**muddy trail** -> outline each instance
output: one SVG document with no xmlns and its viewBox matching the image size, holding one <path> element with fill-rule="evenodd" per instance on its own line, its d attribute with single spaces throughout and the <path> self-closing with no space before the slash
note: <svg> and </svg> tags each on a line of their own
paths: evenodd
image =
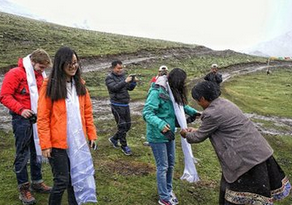
<svg viewBox="0 0 292 205">
<path fill-rule="evenodd" d="M 133 54 L 128 54 L 105 56 L 97 58 L 93 58 L 81 59 L 83 72 L 88 72 L 97 71 L 109 68 L 109 62 L 117 58 L 123 61 L 123 65 L 139 65 L 146 68 L 150 64 L 158 60 L 165 60 L 169 58 L 173 58 L 182 59 L 206 55 L 217 56 L 223 56 L 235 54 L 236 52 L 230 50 L 220 51 L 215 51 L 202 46 L 198 46 L 194 48 L 186 48 L 168 49 L 156 51 L 143 51 Z M 246 113 L 249 118 L 254 119 L 256 125 L 263 134 L 276 135 L 292 135 L 292 119 L 273 116 L 269 116 L 269 117 Z M 269 70 L 271 71 L 275 68 L 288 67 L 292 67 L 292 62 L 276 61 L 269 64 L 270 65 L 258 62 L 254 62 L 231 65 L 225 68 L 221 68 L 224 82 L 236 76 L 258 71 L 263 70 Z M 111 113 L 109 101 L 92 98 L 94 116 L 98 121 L 109 120 L 113 120 L 113 117 Z M 0 130 L 7 132 L 12 130 L 11 125 L 11 116 L 10 116 L 7 108 L 0 104 Z M 145 101 L 136 101 L 130 103 L 131 109 L 131 114 L 134 116 L 141 116 L 141 112 Z M 270 128 L 264 126 L 262 122 L 256 122 L 259 120 L 266 121 L 275 125 Z M 0 74 L 0 87 L 3 79 L 3 74 Z M 193 79 L 193 81 L 198 81 L 201 79 Z M 275 129 L 274 127 L 279 127 L 279 129 Z"/>
</svg>

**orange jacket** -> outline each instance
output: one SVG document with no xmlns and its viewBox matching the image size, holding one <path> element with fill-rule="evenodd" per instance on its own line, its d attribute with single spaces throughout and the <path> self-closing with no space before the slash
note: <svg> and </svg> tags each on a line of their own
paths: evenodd
<svg viewBox="0 0 292 205">
<path fill-rule="evenodd" d="M 46 96 L 47 85 L 48 83 L 48 79 L 45 79 L 40 90 L 38 105 L 37 119 L 38 133 L 40 144 L 42 150 L 50 148 L 68 149 L 67 140 L 67 121 L 66 106 L 65 99 L 59 100 L 52 103 L 51 99 Z M 88 90 L 84 96 L 79 96 L 79 100 L 80 112 L 81 116 L 84 135 L 88 137 L 89 140 L 93 140 L 97 139 L 96 129 L 94 123 L 92 111 L 92 106 Z"/>
</svg>

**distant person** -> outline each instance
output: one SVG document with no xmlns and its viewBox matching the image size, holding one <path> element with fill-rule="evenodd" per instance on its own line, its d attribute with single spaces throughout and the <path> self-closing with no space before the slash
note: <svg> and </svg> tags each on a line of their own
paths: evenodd
<svg viewBox="0 0 292 205">
<path fill-rule="evenodd" d="M 266 70 L 267 75 L 271 74 L 271 72 L 269 68 Z"/>
<path fill-rule="evenodd" d="M 90 151 L 89 146 L 93 148 L 97 145 L 95 141 L 97 139 L 96 128 L 94 124 L 91 101 L 89 93 L 81 77 L 81 71 L 79 58 L 75 51 L 68 47 L 62 47 L 55 53 L 53 68 L 48 79 L 45 80 L 41 88 L 40 92 L 37 123 L 39 128 L 38 132 L 43 156 L 48 158 L 52 169 L 54 180 L 54 184 L 49 199 L 49 205 L 61 205 L 63 193 L 67 189 L 68 205 L 74 205 L 90 202 L 97 202 L 96 195 L 94 175 L 94 168 Z M 86 138 L 88 138 L 89 144 L 87 143 Z"/>
<path fill-rule="evenodd" d="M 9 112 L 12 116 L 12 126 L 15 140 L 16 154 L 14 165 L 19 191 L 20 193 L 19 198 L 23 204 L 32 204 L 36 201 L 31 192 L 31 190 L 43 193 L 49 193 L 51 189 L 43 182 L 41 164 L 42 160 L 37 133 L 36 120 L 38 93 L 45 76 L 45 69 L 51 65 L 51 60 L 49 55 L 45 50 L 37 49 L 27 56 L 18 60 L 18 66 L 10 70 L 5 74 L 0 95 L 0 102 L 9 109 Z M 27 165 L 29 158 L 30 160 L 31 179 L 32 183 L 29 183 Z"/>
<path fill-rule="evenodd" d="M 161 66 L 160 66 L 158 70 L 158 74 L 151 79 L 150 84 L 151 85 L 153 83 L 155 83 L 158 77 L 163 75 L 167 75 L 168 73 L 168 67 L 164 65 L 163 65 Z"/>
<path fill-rule="evenodd" d="M 143 119 L 147 122 L 146 136 L 152 150 L 156 164 L 157 185 L 159 197 L 158 203 L 162 205 L 169 205 L 178 204 L 178 200 L 173 191 L 172 180 L 173 182 L 173 174 L 175 162 L 175 141 L 174 137 L 175 127 L 175 120 L 176 118 L 173 105 L 167 87 L 167 82 L 168 82 L 173 94 L 175 100 L 178 104 L 183 105 L 185 112 L 191 116 L 195 116 L 197 112 L 196 110 L 187 105 L 187 95 L 185 83 L 187 77 L 186 72 L 179 68 L 175 68 L 170 72 L 168 76 L 164 75 L 158 77 L 154 85 L 150 88 L 143 110 Z"/>
<path fill-rule="evenodd" d="M 289 195 L 291 185 L 288 179 L 274 158 L 272 149 L 264 137 L 260 133 L 254 125 L 235 104 L 225 99 L 219 97 L 218 89 L 216 84 L 208 81 L 204 81 L 197 84 L 192 90 L 192 97 L 204 110 L 201 117 L 202 123 L 198 129 L 192 128 L 188 128 L 180 132 L 182 136 L 186 138 L 189 143 L 199 143 L 209 138 L 214 148 L 219 160 L 222 170 L 222 174 L 220 186 L 219 205 L 252 204 L 273 204 L 273 201 L 282 199 Z"/>
<path fill-rule="evenodd" d="M 216 64 L 212 64 L 211 66 L 211 70 L 204 78 L 204 80 L 209 81 L 211 81 L 217 83 L 219 86 L 222 81 L 222 76 L 218 71 L 218 65 Z"/>
<path fill-rule="evenodd" d="M 122 63 L 119 59 L 112 62 L 111 70 L 112 69 L 111 73 L 106 77 L 105 81 L 110 97 L 111 109 L 115 119 L 117 126 L 117 131 L 113 136 L 109 138 L 110 143 L 112 144 L 114 148 L 118 148 L 120 143 L 122 151 L 125 155 L 132 155 L 132 152 L 130 148 L 127 143 L 126 136 L 131 127 L 131 120 L 129 103 L 130 101 L 130 96 L 128 91 L 132 91 L 136 87 L 136 83 L 138 80 L 136 76 L 130 75 L 126 77 L 124 71 Z"/>
</svg>

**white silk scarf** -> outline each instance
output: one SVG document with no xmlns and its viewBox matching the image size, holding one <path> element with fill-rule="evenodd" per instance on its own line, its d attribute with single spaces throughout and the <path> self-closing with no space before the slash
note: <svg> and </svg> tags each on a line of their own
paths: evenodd
<svg viewBox="0 0 292 205">
<path fill-rule="evenodd" d="M 96 191 L 96 187 L 94 177 L 94 173 L 95 171 L 90 151 L 83 131 L 80 112 L 79 104 L 79 100 L 76 91 L 75 83 L 73 79 L 72 85 L 71 92 L 67 92 L 66 106 L 67 116 L 67 142 L 69 147 L 67 151 L 70 162 L 70 168 L 71 180 L 74 191 L 75 197 L 78 205 L 85 203 L 92 202 L 97 202 Z"/>
<path fill-rule="evenodd" d="M 29 55 L 24 58 L 23 59 L 23 63 L 26 73 L 28 86 L 30 94 L 31 109 L 36 115 L 37 113 L 37 109 L 38 97 L 39 97 L 38 93 L 38 89 L 36 80 L 35 76 L 35 72 L 30 59 L 30 55 Z M 39 143 L 39 139 L 37 129 L 37 123 L 35 123 L 31 126 L 33 126 L 33 135 L 34 141 L 37 157 L 37 161 L 45 161 L 43 157 L 42 158 L 42 153 L 41 148 Z M 43 70 L 42 75 L 45 79 L 46 75 L 46 74 Z"/>
<path fill-rule="evenodd" d="M 191 146 L 185 139 L 181 137 L 181 144 L 184 155 L 184 159 L 185 165 L 184 172 L 180 179 L 185 180 L 191 183 L 196 182 L 200 180 L 195 166 L 196 160 L 193 156 Z M 175 101 L 173 94 L 168 83 L 167 84 L 167 85 L 170 97 L 172 101 L 176 117 L 181 129 L 183 129 L 187 128 L 187 124 L 184 109 L 182 105 L 178 105 Z"/>
</svg>

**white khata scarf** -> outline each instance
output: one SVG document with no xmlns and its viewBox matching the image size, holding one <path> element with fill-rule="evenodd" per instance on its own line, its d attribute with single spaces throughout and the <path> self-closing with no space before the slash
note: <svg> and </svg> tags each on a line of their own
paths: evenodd
<svg viewBox="0 0 292 205">
<path fill-rule="evenodd" d="M 31 106 L 31 110 L 36 114 L 37 114 L 37 110 L 38 94 L 37 82 L 36 81 L 34 69 L 31 62 L 30 57 L 30 55 L 29 55 L 24 58 L 23 59 L 23 63 L 26 73 L 27 81 L 29 89 L 30 95 Z M 33 126 L 33 133 L 35 148 L 36 149 L 37 159 L 39 162 L 43 160 L 41 159 L 45 159 L 42 156 L 42 152 L 40 147 L 38 135 L 37 130 L 37 123 L 35 123 L 31 126 Z M 46 74 L 43 70 L 42 75 L 45 79 L 46 75 Z"/>
<path fill-rule="evenodd" d="M 184 159 L 185 165 L 184 172 L 180 179 L 182 180 L 186 180 L 191 183 L 196 182 L 200 180 L 195 166 L 195 163 L 197 163 L 196 159 L 193 156 L 191 146 L 182 136 L 181 139 L 181 144 L 184 155 Z M 175 101 L 173 94 L 168 83 L 167 84 L 167 85 L 170 97 L 172 101 L 176 117 L 181 129 L 183 129 L 187 128 L 187 124 L 184 109 L 182 105 L 178 105 Z"/>
<path fill-rule="evenodd" d="M 68 147 L 67 151 L 70 162 L 70 168 L 71 180 L 75 195 L 76 200 L 78 205 L 89 202 L 97 202 L 95 181 L 94 178 L 94 172 L 95 172 L 89 147 L 85 138 L 82 125 L 79 104 L 79 100 L 76 91 L 75 83 L 73 79 L 71 90 L 71 92 L 67 92 L 66 106 L 67 116 L 67 139 Z"/>
</svg>

